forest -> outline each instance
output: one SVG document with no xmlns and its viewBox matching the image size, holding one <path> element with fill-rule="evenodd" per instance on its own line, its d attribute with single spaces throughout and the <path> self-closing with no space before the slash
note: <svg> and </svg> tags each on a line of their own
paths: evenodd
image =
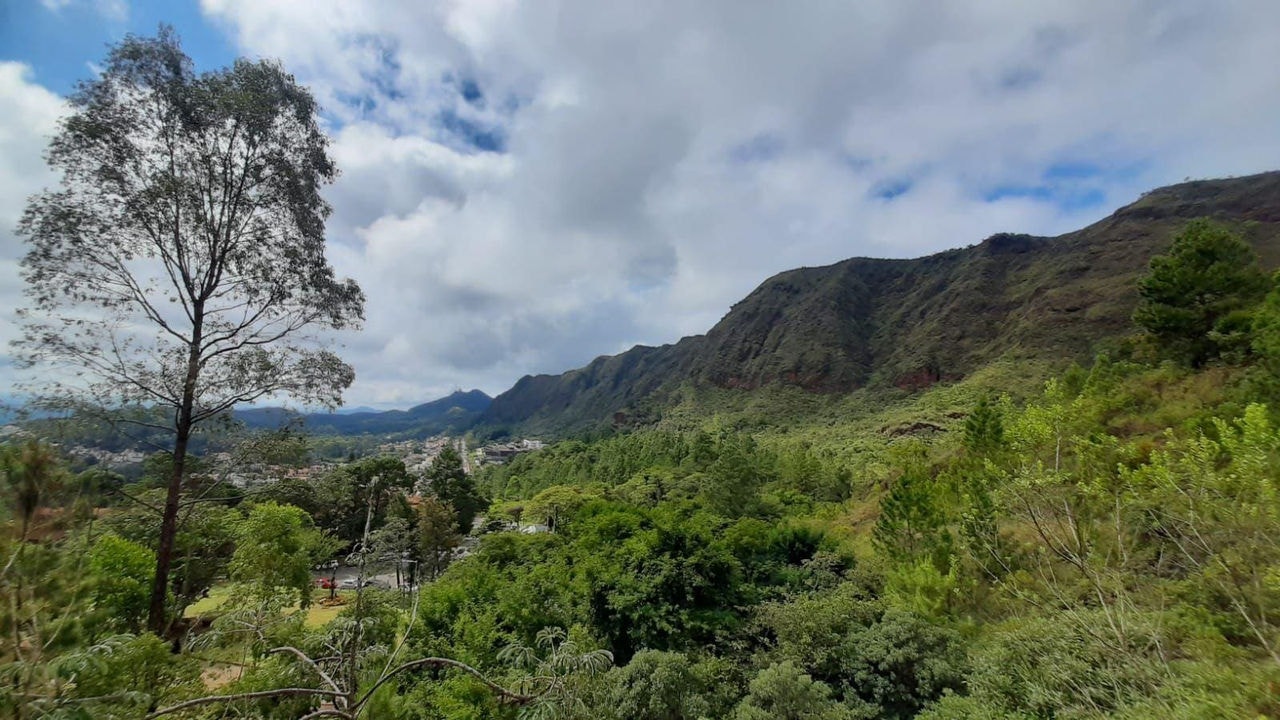
<svg viewBox="0 0 1280 720">
<path fill-rule="evenodd" d="M 1003 391 L 997 374 L 943 388 L 965 406 L 946 428 L 865 433 L 857 444 L 797 417 L 783 432 L 686 414 L 629 432 L 565 441 L 468 476 L 456 451 L 446 448 L 420 477 L 392 457 L 357 457 L 314 479 L 283 478 L 252 490 L 238 490 L 195 461 L 185 471 L 163 633 L 146 631 L 161 508 L 172 469 L 160 455 L 136 482 L 94 468 L 74 474 L 55 448 L 32 438 L 9 444 L 0 461 L 5 496 L 0 594 L 0 712 L 15 718 L 617 718 L 621 720 L 723 718 L 1270 718 L 1280 711 L 1280 289 L 1231 226 L 1199 219 L 1186 225 L 1140 280 L 1132 333 L 1084 366 L 1070 366 L 1031 392 Z M 253 435 L 234 454 L 240 464 L 302 462 L 314 449 L 308 437 L 286 432 Z M 358 570 L 354 587 L 319 588 L 312 569 L 340 559 Z M 392 587 L 365 586 L 363 579 L 395 570 Z"/>
</svg>

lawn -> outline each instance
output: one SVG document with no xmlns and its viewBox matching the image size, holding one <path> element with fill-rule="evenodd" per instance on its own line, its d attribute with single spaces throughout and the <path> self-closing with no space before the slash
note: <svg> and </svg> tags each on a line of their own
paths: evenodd
<svg viewBox="0 0 1280 720">
<path fill-rule="evenodd" d="M 321 600 L 328 598 L 328 591 L 317 588 L 313 595 L 313 603 L 307 611 L 306 625 L 310 627 L 319 627 L 333 620 L 355 597 L 355 590 L 339 590 L 337 594 L 339 598 L 345 600 L 347 604 L 330 606 L 320 604 Z M 188 606 L 185 612 L 187 618 L 217 613 L 232 596 L 232 585 L 219 585 L 210 589 L 209 595 Z M 298 605 L 286 609 L 286 612 L 298 611 Z"/>
</svg>

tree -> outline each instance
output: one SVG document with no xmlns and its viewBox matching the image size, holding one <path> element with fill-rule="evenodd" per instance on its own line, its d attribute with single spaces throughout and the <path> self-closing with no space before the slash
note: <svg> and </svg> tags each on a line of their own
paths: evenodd
<svg viewBox="0 0 1280 720">
<path fill-rule="evenodd" d="M 180 508 L 174 543 L 174 556 L 170 570 L 171 608 L 177 614 L 204 594 L 225 571 L 226 565 L 234 551 L 235 527 L 240 515 L 237 511 L 218 502 L 189 502 Z M 130 496 L 134 502 L 109 514 L 103 524 L 111 531 L 126 539 L 149 548 L 157 547 L 160 528 L 155 508 L 163 507 L 163 490 L 150 490 Z"/>
<path fill-rule="evenodd" d="M 394 566 L 397 589 L 402 585 L 402 566 L 407 556 L 411 554 L 417 543 L 417 530 L 407 517 L 393 516 L 387 518 L 382 527 L 370 533 L 370 554 L 380 562 L 389 562 Z"/>
<path fill-rule="evenodd" d="M 535 648 L 516 643 L 499 650 L 498 658 L 523 671 L 515 690 L 499 683 L 474 666 L 448 657 L 422 657 L 397 663 L 403 642 L 390 654 L 360 640 L 359 629 L 371 623 L 384 626 L 380 639 L 386 642 L 395 634 L 395 611 L 384 602 L 378 602 L 376 612 L 384 617 L 373 618 L 357 604 L 350 613 L 343 611 L 344 627 L 357 629 L 354 643 L 346 638 L 310 638 L 310 645 L 318 645 L 326 655 L 314 658 L 298 647 L 288 645 L 267 649 L 266 655 L 277 655 L 297 665 L 287 676 L 287 687 L 201 696 L 158 709 L 145 716 L 152 719 L 207 705 L 234 704 L 248 701 L 269 702 L 272 709 L 279 708 L 283 698 L 305 698 L 310 703 L 322 700 L 329 706 L 306 714 L 306 718 L 330 717 L 352 720 L 362 717 L 379 717 L 379 702 L 387 696 L 377 692 L 385 686 L 396 694 L 404 692 L 394 684 L 410 672 L 430 669 L 437 675 L 448 669 L 470 677 L 505 705 L 518 707 L 522 718 L 582 717 L 586 709 L 584 698 L 594 679 L 608 671 L 614 660 L 606 650 L 587 650 L 560 628 L 544 628 L 536 634 Z M 349 653 L 339 646 L 344 640 L 355 648 Z M 413 631 L 412 623 L 405 634 Z"/>
<path fill-rule="evenodd" d="M 470 532 L 475 516 L 489 505 L 488 501 L 480 494 L 473 481 L 466 473 L 459 453 L 452 446 L 447 446 L 433 460 L 426 474 L 428 488 L 442 501 L 452 506 L 456 514 L 458 530 L 463 534 Z"/>
<path fill-rule="evenodd" d="M 951 538 L 947 529 L 948 517 L 940 495 L 942 490 L 930 475 L 930 470 L 920 460 L 906 468 L 880 504 L 880 514 L 873 532 L 873 542 L 878 549 L 896 562 L 902 562 L 930 558 L 941 570 L 946 568 L 950 550 Z"/>
<path fill-rule="evenodd" d="M 1273 375 L 1280 376 L 1280 273 L 1271 280 L 1272 286 L 1261 305 L 1254 314 L 1252 328 L 1252 349 L 1261 360 L 1263 366 L 1269 370 Z"/>
<path fill-rule="evenodd" d="M 95 608 L 103 615 L 90 626 L 96 628 L 99 624 L 114 625 L 127 632 L 137 632 L 146 614 L 148 603 L 148 591 L 154 566 L 154 554 L 145 547 L 112 534 L 101 536 L 88 554 L 91 592 Z"/>
<path fill-rule="evenodd" d="M 750 682 L 748 694 L 737 707 L 733 716 L 737 720 L 851 720 L 858 716 L 832 699 L 830 686 L 814 680 L 788 660 L 765 668 Z"/>
<path fill-rule="evenodd" d="M 544 524 L 553 531 L 557 529 L 589 501 L 597 499 L 597 496 L 584 492 L 580 487 L 565 485 L 554 485 L 543 490 L 529 500 L 524 509 L 522 517 L 531 522 Z"/>
<path fill-rule="evenodd" d="M 1239 620 L 1241 635 L 1252 636 L 1276 664 L 1280 664 L 1280 538 L 1275 529 L 1280 526 L 1280 477 L 1275 460 L 1280 448 L 1280 432 L 1272 425 L 1265 405 L 1248 404 L 1241 419 L 1233 423 L 1215 418 L 1213 438 L 1204 434 L 1155 452 L 1150 463 L 1129 474 L 1130 488 L 1124 504 L 1141 509 L 1147 522 L 1143 530 L 1153 531 L 1164 546 L 1160 552 L 1181 560 L 1182 568 L 1208 590 L 1206 594 Z"/>
<path fill-rule="evenodd" d="M 624 666 L 614 668 L 606 675 L 599 709 L 608 718 L 632 720 L 689 720 L 716 715 L 710 707 L 716 678 L 708 677 L 707 668 L 695 664 L 685 654 L 642 649 Z"/>
<path fill-rule="evenodd" d="M 19 541 L 24 543 L 30 531 L 30 525 L 41 502 L 63 473 L 51 448 L 32 439 L 20 446 L 3 448 L 0 452 L 0 480 L 4 482 L 4 487 L 19 515 L 20 529 Z"/>
<path fill-rule="evenodd" d="M 815 680 L 825 683 L 848 705 L 872 710 L 861 716 L 881 718 L 910 718 L 945 692 L 963 688 L 965 653 L 957 635 L 912 613 L 892 608 L 882 600 L 872 598 L 872 591 L 853 581 L 822 592 L 801 596 L 788 603 L 766 606 L 760 617 L 767 635 L 776 639 L 776 658 L 793 663 Z"/>
<path fill-rule="evenodd" d="M 17 354 L 27 363 L 50 362 L 70 370 L 42 384 L 50 401 L 117 407 L 136 404 L 165 409 L 172 422 L 162 428 L 173 436 L 173 463 L 163 512 L 148 625 L 159 632 L 165 628 L 165 605 L 188 442 L 200 424 L 244 402 L 286 394 L 308 403 L 335 406 L 353 379 L 353 370 L 323 346 L 315 331 L 357 326 L 363 318 L 363 293 L 352 280 L 338 280 L 324 255 L 324 223 L 330 209 L 318 190 L 336 176 L 312 96 L 275 62 L 238 60 L 232 67 L 197 74 L 171 28 L 162 27 L 156 38 L 129 37 L 111 48 L 98 78 L 80 84 L 47 153 L 48 164 L 62 176 L 61 187 L 32 197 L 18 227 L 30 247 L 21 264 L 29 301 Z"/>
<path fill-rule="evenodd" d="M 281 482 L 267 489 L 266 494 L 282 502 L 297 505 L 312 514 L 317 524 L 331 532 L 354 547 L 361 542 L 366 530 L 381 527 L 393 499 L 402 495 L 413 487 L 415 479 L 405 468 L 403 460 L 389 456 L 380 456 L 360 460 L 343 465 L 316 482 L 292 481 Z M 366 529 L 366 519 L 372 522 Z"/>
<path fill-rule="evenodd" d="M 963 443 L 966 451 L 980 457 L 991 454 L 1000 448 L 1004 442 L 1004 431 L 1001 410 L 985 395 L 979 399 L 972 412 L 965 418 Z"/>
<path fill-rule="evenodd" d="M 707 504 L 715 511 L 727 517 L 734 518 L 752 514 L 758 510 L 760 502 L 760 490 L 768 479 L 761 470 L 768 465 L 761 458 L 754 439 L 747 435 L 732 434 L 721 437 L 716 459 L 709 465 L 703 491 Z"/>
<path fill-rule="evenodd" d="M 135 720 L 154 710 L 163 702 L 174 702 L 202 689 L 200 664 L 191 656 L 174 656 L 169 644 L 154 635 L 143 634 L 138 636 L 116 635 L 62 657 L 56 663 L 61 675 L 62 692 L 32 704 L 33 715 L 17 715 L 13 717 L 66 718 L 94 718 L 98 720 Z"/>
<path fill-rule="evenodd" d="M 451 507 L 435 497 L 424 497 L 418 508 L 419 551 L 428 579 L 435 580 L 448 564 L 449 557 L 453 549 L 458 546 L 460 538 L 457 532 L 456 515 Z"/>
<path fill-rule="evenodd" d="M 1140 302 L 1133 315 L 1134 321 L 1157 339 L 1164 348 L 1193 367 L 1199 367 L 1220 353 L 1222 343 L 1214 337 L 1214 332 L 1230 335 L 1231 326 L 1238 325 L 1237 314 L 1256 303 L 1267 291 L 1267 278 L 1259 268 L 1255 254 L 1239 235 L 1227 227 L 1208 219 L 1195 219 L 1175 237 L 1169 253 L 1152 258 L 1149 273 L 1139 280 Z"/>
<path fill-rule="evenodd" d="M 252 593 L 260 599 L 269 599 L 281 588 L 297 591 L 301 605 L 305 607 L 309 604 L 312 585 L 310 570 L 321 550 L 328 550 L 322 533 L 314 527 L 309 516 L 299 508 L 269 502 L 255 506 L 237 528 L 237 546 L 228 568 L 231 579 L 250 588 Z"/>
</svg>

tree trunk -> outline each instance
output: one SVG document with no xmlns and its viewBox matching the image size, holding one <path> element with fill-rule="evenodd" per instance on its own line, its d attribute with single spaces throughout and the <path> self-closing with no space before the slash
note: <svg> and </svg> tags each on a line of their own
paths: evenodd
<svg viewBox="0 0 1280 720">
<path fill-rule="evenodd" d="M 177 519 L 182 489 L 187 451 L 192 426 L 196 386 L 200 367 L 200 349 L 202 338 L 203 303 L 198 301 L 194 305 L 194 321 L 182 401 L 175 426 L 176 434 L 172 462 L 172 473 L 168 487 L 156 556 L 156 569 L 150 601 L 148 617 L 148 628 L 157 635 L 163 637 L 168 627 L 166 612 L 166 602 L 170 570 L 177 529 Z"/>
<path fill-rule="evenodd" d="M 186 418 L 185 424 L 180 420 L 173 456 L 173 470 L 168 487 L 156 557 L 156 569 L 149 606 L 148 626 L 151 631 L 163 637 L 167 628 L 166 603 L 169 575 L 176 535 L 178 510 L 182 487 L 186 455 L 190 432 L 190 411 L 189 406 L 182 413 Z"/>
<path fill-rule="evenodd" d="M 351 636 L 347 673 L 347 691 L 350 697 L 354 699 L 357 695 L 358 671 L 358 652 L 362 645 L 362 635 L 364 614 L 363 601 L 365 569 L 374 504 L 372 494 L 377 482 L 377 477 L 371 483 L 368 491 L 371 495 L 367 510 L 366 518 L 360 546 L 360 554 L 357 572 L 356 601 L 354 610 L 355 624 L 354 631 Z"/>
</svg>

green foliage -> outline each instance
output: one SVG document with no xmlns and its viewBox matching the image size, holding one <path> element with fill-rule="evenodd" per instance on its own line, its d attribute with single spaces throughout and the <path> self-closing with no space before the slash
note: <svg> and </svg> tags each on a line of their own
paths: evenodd
<svg viewBox="0 0 1280 720">
<path fill-rule="evenodd" d="M 198 599 L 224 574 L 235 545 L 235 528 L 241 516 L 236 510 L 215 502 L 192 503 L 180 512 L 174 546 L 175 556 L 171 574 L 170 590 L 178 607 L 183 608 Z M 157 547 L 159 539 L 159 521 L 153 506 L 163 503 L 163 494 L 157 490 L 140 492 L 139 499 L 148 504 L 134 504 L 116 510 L 105 518 L 104 525 L 113 532 L 130 541 L 149 548 Z"/>
<path fill-rule="evenodd" d="M 760 490 L 770 478 L 765 474 L 768 464 L 757 462 L 759 451 L 754 440 L 749 436 L 735 434 L 722 436 L 718 445 L 716 458 L 708 467 L 703 486 L 703 494 L 709 508 L 726 517 L 738 517 L 758 513 L 760 509 Z"/>
<path fill-rule="evenodd" d="M 111 534 L 100 536 L 89 553 L 88 564 L 92 600 L 98 623 L 120 631 L 137 632 L 141 627 L 148 609 L 149 595 L 155 562 L 154 553 L 142 546 Z"/>
<path fill-rule="evenodd" d="M 1252 403 L 1237 422 L 1216 421 L 1216 439 L 1202 435 L 1153 453 L 1150 462 L 1128 476 L 1131 503 L 1141 508 L 1160 549 L 1174 558 L 1177 572 L 1208 591 L 1205 599 L 1235 615 L 1233 634 L 1257 643 L 1280 664 L 1280 539 L 1275 530 L 1280 527 L 1280 435 L 1269 421 L 1266 407 Z"/>
<path fill-rule="evenodd" d="M 1004 432 L 1001 409 L 987 397 L 983 395 L 965 420 L 963 445 L 967 451 L 980 457 L 995 453 L 1004 446 Z"/>
<path fill-rule="evenodd" d="M 485 468 L 479 482 L 496 497 L 528 498 L 552 486 L 575 486 L 590 494 L 603 494 L 631 504 L 652 506 L 664 501 L 697 499 L 717 513 L 730 517 L 808 512 L 816 501 L 835 502 L 848 497 L 853 486 L 853 473 L 830 452 L 818 451 L 805 441 L 767 445 L 742 432 L 680 432 L 648 430 L 615 436 L 596 442 L 568 441 L 515 458 L 509 465 Z"/>
<path fill-rule="evenodd" d="M 541 691 L 535 700 L 521 708 L 519 716 L 522 720 L 564 719 L 583 718 L 588 710 L 587 700 L 591 679 L 606 673 L 613 663 L 613 655 L 606 650 L 589 650 L 559 627 L 546 627 L 537 633 L 532 647 L 518 642 L 508 645 L 499 652 L 498 659 L 528 673 L 533 679 L 526 681 L 530 687 Z"/>
<path fill-rule="evenodd" d="M 153 635 L 114 636 L 62 657 L 56 663 L 57 671 L 69 690 L 65 698 L 47 703 L 52 708 L 59 708 L 52 716 L 64 718 L 102 718 L 114 720 L 135 720 L 159 706 L 191 696 L 200 689 L 198 664 L 190 657 L 173 657 L 168 643 Z"/>
<path fill-rule="evenodd" d="M 269 502 L 254 506 L 236 528 L 236 549 L 228 566 L 231 579 L 243 585 L 253 598 L 266 600 L 283 590 L 296 592 L 299 603 L 305 608 L 310 602 L 312 587 L 310 569 L 317 559 L 317 549 L 324 547 L 323 534 L 313 525 L 309 516 L 300 508 Z"/>
<path fill-rule="evenodd" d="M 572 486 L 552 486 L 541 491 L 526 503 L 521 517 L 524 522 L 546 524 L 552 531 L 558 528 L 589 501 L 600 498 L 586 493 L 582 489 Z"/>
<path fill-rule="evenodd" d="M 387 455 L 362 459 L 344 464 L 315 481 L 286 479 L 273 484 L 263 490 L 259 497 L 302 508 L 314 519 L 315 524 L 351 546 L 362 541 L 367 516 L 372 510 L 371 529 L 379 529 L 394 506 L 394 500 L 413 489 L 416 480 L 405 468 L 403 460 Z"/>
<path fill-rule="evenodd" d="M 438 498 L 452 507 L 456 516 L 459 532 L 465 534 L 470 532 L 475 516 L 481 511 L 488 507 L 489 503 L 480 493 L 471 477 L 465 473 L 460 454 L 451 446 L 447 446 L 433 460 L 425 475 L 428 489 Z"/>
<path fill-rule="evenodd" d="M 497 521 L 477 529 L 478 547 L 412 595 L 366 592 L 323 628 L 309 628 L 279 591 L 258 607 L 229 611 L 207 635 L 231 639 L 200 651 L 242 653 L 251 669 L 227 691 L 319 684 L 309 666 L 265 651 L 283 643 L 355 669 L 339 677 L 367 686 L 391 658 L 451 657 L 507 687 L 545 696 L 522 705 L 496 701 L 493 685 L 444 667 L 418 667 L 370 695 L 362 715 L 392 718 L 787 718 L 1167 718 L 1270 717 L 1280 712 L 1280 540 L 1280 440 L 1275 409 L 1253 390 L 1261 373 L 1251 367 L 1142 365 L 1123 347 L 1086 368 L 1072 367 L 1022 401 L 982 383 L 936 388 L 906 406 L 827 427 L 748 432 L 737 420 L 705 429 L 651 430 L 559 444 L 482 472 L 480 486 L 507 501 L 492 513 L 553 526 L 548 533 L 507 532 Z M 373 555 L 402 553 L 408 537 L 422 557 L 450 554 L 457 537 L 452 506 L 430 493 L 410 511 L 394 464 L 354 463 L 311 488 L 287 483 L 270 491 L 348 518 L 373 518 Z M 84 641 L 79 625 L 45 621 L 57 601 L 84 608 L 92 585 L 55 581 L 89 553 L 80 534 L 31 547 L 14 570 L 51 590 L 20 595 L 28 611 L 0 616 L 0 630 L 14 630 L 30 647 L 45 626 L 64 638 L 60 653 Z M 317 709 L 318 699 L 239 702 L 229 712 L 265 717 L 295 717 Z M 105 522 L 123 536 L 149 524 L 146 514 L 115 507 Z M 2 674 L 45 689 L 38 662 Z M 326 485 L 349 506 L 340 513 L 321 506 Z M 302 522 L 274 524 L 313 533 L 297 509 L 267 504 Z M 288 578 L 289 570 L 263 565 L 257 575 Z M 450 458 L 439 475 L 456 482 L 459 466 Z M 252 545 L 237 534 L 237 558 Z"/>
<path fill-rule="evenodd" d="M 1274 376 L 1280 376 L 1280 276 L 1273 276 L 1270 289 L 1261 305 L 1257 309 L 1253 317 L 1251 348 L 1261 360 L 1266 369 Z"/>
<path fill-rule="evenodd" d="M 1152 692 L 1167 671 L 1156 655 L 1157 649 L 1149 646 L 1147 652 L 1132 652 L 1153 638 L 1133 637 L 1134 646 L 1128 649 L 1111 646 L 1105 638 L 1106 618 L 1100 613 L 1089 612 L 1079 618 L 1081 623 L 1065 623 L 1039 619 L 1018 622 L 996 630 L 974 655 L 975 670 L 968 679 L 970 693 L 985 706 L 1016 717 L 1096 717 L 1108 715 Z"/>
<path fill-rule="evenodd" d="M 959 565 L 953 560 L 945 571 L 939 569 L 936 563 L 930 559 L 899 562 L 886 572 L 885 595 L 893 604 L 929 618 L 943 618 L 957 601 L 956 596 L 960 591 Z"/>
<path fill-rule="evenodd" d="M 873 537 L 877 549 L 897 562 L 911 562 L 924 558 L 930 559 L 941 569 L 948 567 L 952 544 L 952 539 L 948 527 L 950 522 L 944 496 L 945 489 L 931 474 L 931 470 L 921 457 L 908 459 L 908 465 L 881 501 L 879 518 L 875 527 Z"/>
<path fill-rule="evenodd" d="M 623 663 L 642 650 L 684 651 L 705 645 L 738 641 L 752 605 L 767 596 L 777 596 L 790 587 L 825 587 L 838 579 L 851 562 L 830 552 L 833 543 L 819 531 L 799 525 L 772 527 L 760 520 L 729 521 L 683 503 L 661 504 L 652 509 L 597 501 L 585 505 L 555 534 L 527 535 L 508 533 L 487 536 L 474 556 L 454 565 L 435 583 L 425 589 L 420 611 L 425 628 L 470 658 L 492 657 L 504 637 L 530 638 L 544 626 L 584 627 Z"/>
<path fill-rule="evenodd" d="M 636 654 L 626 666 L 610 670 L 602 684 L 596 704 L 599 712 L 611 720 L 696 720 L 703 717 L 721 717 L 727 713 L 726 695 L 734 697 L 727 692 L 732 686 L 724 681 L 722 664 L 711 661 L 696 662 L 684 653 L 643 650 Z"/>
<path fill-rule="evenodd" d="M 765 626 L 777 639 L 776 657 L 789 661 L 832 688 L 851 707 L 863 708 L 871 717 L 909 718 L 948 691 L 961 689 L 966 666 L 963 648 L 954 632 L 934 624 L 917 615 L 889 607 L 883 601 L 871 598 L 865 586 L 848 582 L 831 592 L 812 594 L 787 603 L 767 606 L 761 616 Z"/>
<path fill-rule="evenodd" d="M 1250 247 L 1228 227 L 1207 219 L 1190 221 L 1175 238 L 1169 253 L 1152 258 L 1149 273 L 1139 281 L 1139 291 L 1142 301 L 1134 312 L 1134 321 L 1156 338 L 1169 353 L 1197 368 L 1234 344 L 1227 339 L 1241 322 L 1232 315 L 1255 304 L 1266 290 L 1266 280 Z"/>
<path fill-rule="evenodd" d="M 421 499 L 417 509 L 418 553 L 420 561 L 424 566 L 425 578 L 435 580 L 445 568 L 453 549 L 458 546 L 461 539 L 457 531 L 456 515 L 451 507 L 436 498 L 427 496 Z"/>
<path fill-rule="evenodd" d="M 64 474 L 52 449 L 36 440 L 30 440 L 20 445 L 0 447 L 0 478 L 7 501 L 16 512 L 20 522 L 20 539 L 26 539 L 33 518 L 43 498 L 51 493 Z"/>
<path fill-rule="evenodd" d="M 824 683 L 814 680 L 789 661 L 785 661 L 762 670 L 749 684 L 749 693 L 735 709 L 732 716 L 734 720 L 856 720 L 867 716 L 843 707 L 831 697 L 831 688 Z"/>
<path fill-rule="evenodd" d="M 363 592 L 359 603 L 353 603 L 344 608 L 326 630 L 335 640 L 331 644 L 337 648 L 343 645 L 342 638 L 353 632 L 358 624 L 362 643 L 367 647 L 378 648 L 388 648 L 394 645 L 403 624 L 403 610 L 399 591 L 368 589 Z"/>
</svg>

